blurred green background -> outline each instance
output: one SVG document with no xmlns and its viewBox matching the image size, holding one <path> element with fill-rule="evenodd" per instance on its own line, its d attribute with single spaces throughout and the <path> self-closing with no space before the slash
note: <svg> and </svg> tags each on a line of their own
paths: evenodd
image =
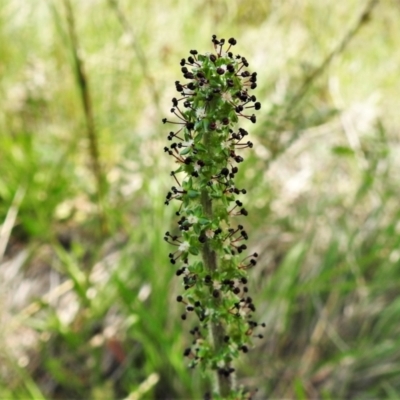
<svg viewBox="0 0 400 400">
<path fill-rule="evenodd" d="M 167 189 L 171 186 L 171 160 L 163 152 L 168 130 L 160 120 L 169 115 L 170 101 L 175 93 L 174 81 L 181 78 L 179 62 L 193 47 L 201 52 L 212 51 L 211 34 L 239 40 L 234 51 L 248 58 L 251 70 L 258 71 L 259 85 L 255 93 L 263 106 L 250 130 L 255 147 L 247 152 L 237 187 L 247 187 L 246 206 L 250 214 L 244 223 L 250 236 L 249 249 L 260 253 L 260 261 L 251 273 L 252 295 L 256 300 L 259 320 L 266 323 L 265 336 L 237 365 L 239 383 L 259 390 L 256 398 L 400 399 L 400 191 L 399 187 L 400 69 L 400 6 L 398 1 L 335 0 L 161 0 L 4 0 L 0 1 L 0 283 L 0 399 L 200 399 L 209 386 L 196 371 L 188 371 L 182 353 L 190 338 L 191 321 L 181 322 L 175 299 L 181 285 L 168 261 L 169 248 L 163 241 L 163 235 L 174 223 L 174 209 L 163 205 Z"/>
</svg>

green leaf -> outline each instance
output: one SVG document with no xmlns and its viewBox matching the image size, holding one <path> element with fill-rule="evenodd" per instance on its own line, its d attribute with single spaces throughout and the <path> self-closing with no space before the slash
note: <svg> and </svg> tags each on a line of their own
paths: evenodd
<svg viewBox="0 0 400 400">
<path fill-rule="evenodd" d="M 207 131 L 208 127 L 210 123 L 209 119 L 206 118 L 202 120 L 203 130 L 206 131 Z"/>
<path fill-rule="evenodd" d="M 189 253 L 193 255 L 198 255 L 199 253 L 199 249 L 196 247 L 191 246 L 189 249 Z"/>
<path fill-rule="evenodd" d="M 189 190 L 187 194 L 188 194 L 189 198 L 195 198 L 199 196 L 201 194 L 197 191 L 193 190 Z"/>
<path fill-rule="evenodd" d="M 229 118 L 231 123 L 236 124 L 238 121 L 238 117 L 235 111 L 233 111 L 229 113 Z"/>
<path fill-rule="evenodd" d="M 206 151 L 206 147 L 201 143 L 197 143 L 199 144 L 196 144 L 196 149 L 199 151 Z"/>
<path fill-rule="evenodd" d="M 202 272 L 204 268 L 202 263 L 203 262 L 199 261 L 194 263 L 189 267 L 189 271 L 193 273 L 197 273 L 197 274 Z"/>
<path fill-rule="evenodd" d="M 188 147 L 184 148 L 184 149 L 180 151 L 180 155 L 185 155 L 189 153 L 190 153 L 191 149 L 191 147 Z"/>
<path fill-rule="evenodd" d="M 332 153 L 333 153 L 340 156 L 354 156 L 354 150 L 349 147 L 345 146 L 336 146 L 331 149 Z"/>
</svg>

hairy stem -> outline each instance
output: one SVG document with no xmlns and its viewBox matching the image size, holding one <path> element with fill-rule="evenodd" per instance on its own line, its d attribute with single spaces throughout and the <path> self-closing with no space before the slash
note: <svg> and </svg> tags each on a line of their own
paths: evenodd
<svg viewBox="0 0 400 400">
<path fill-rule="evenodd" d="M 224 397 L 229 395 L 234 388 L 234 378 L 232 373 L 227 377 L 217 371 L 215 373 L 215 389 L 218 394 Z M 224 340 L 226 333 L 225 327 L 221 321 L 212 321 L 210 324 L 210 330 L 211 342 L 216 351 L 223 346 Z M 203 246 L 202 251 L 202 256 L 205 268 L 211 275 L 218 269 L 217 254 L 211 247 L 208 241 L 206 241 Z M 213 213 L 212 200 L 206 188 L 201 190 L 201 203 L 203 208 L 204 214 L 208 219 L 213 220 Z M 207 148 L 210 148 L 209 137 L 210 133 L 204 135 L 204 143 Z M 230 362 L 226 362 L 225 367 L 230 367 Z M 219 302 L 220 298 L 216 298 L 214 302 Z"/>
<path fill-rule="evenodd" d="M 207 241 L 203 244 L 202 255 L 203 261 L 207 271 L 211 274 L 218 269 L 217 256 L 216 252 L 212 249 Z M 231 390 L 233 390 L 233 377 L 231 373 L 228 377 L 217 372 L 215 379 L 216 391 L 222 396 L 226 396 L 230 394 Z M 217 322 L 213 321 L 210 325 L 211 342 L 212 342 L 215 350 L 222 347 L 225 335 L 225 328 L 222 322 Z M 211 219 L 213 218 L 212 201 L 206 189 L 203 189 L 201 195 L 201 201 L 205 215 Z M 226 363 L 225 367 L 230 367 L 229 363 Z M 215 301 L 219 301 L 218 297 Z"/>
</svg>

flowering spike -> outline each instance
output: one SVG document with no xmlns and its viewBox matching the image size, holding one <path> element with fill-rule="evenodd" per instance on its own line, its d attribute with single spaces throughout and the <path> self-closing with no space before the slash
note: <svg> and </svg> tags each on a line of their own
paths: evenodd
<svg viewBox="0 0 400 400">
<path fill-rule="evenodd" d="M 240 118 L 256 123 L 256 114 L 247 114 L 246 109 L 260 110 L 262 104 L 248 92 L 256 87 L 257 73 L 248 71 L 249 62 L 238 54 L 235 58 L 229 50 L 237 44 L 234 38 L 228 39 L 228 49 L 224 51 L 225 40 L 213 35 L 212 40 L 215 53 L 204 55 L 190 49 L 190 57 L 180 60 L 181 70 L 185 83 L 174 82 L 180 98 L 173 98 L 171 111 L 177 120 L 171 121 L 165 118 L 161 122 L 180 125 L 180 130 L 169 133 L 168 140 L 174 142 L 164 151 L 173 157 L 178 169 L 170 173 L 176 186 L 172 186 L 166 197 L 166 205 L 175 200 L 180 202 L 178 227 L 181 236 L 174 236 L 167 232 L 163 238 L 177 249 L 169 255 L 171 264 L 180 264 L 175 274 L 182 278 L 184 291 L 176 300 L 185 306 L 181 319 L 186 320 L 196 314 L 200 324 L 190 332 L 195 336 L 194 344 L 183 352 L 189 358 L 191 368 L 200 365 L 203 369 L 215 371 L 216 380 L 215 394 L 221 397 L 235 395 L 238 400 L 243 392 L 234 390 L 232 361 L 242 352 L 247 352 L 251 345 L 251 338 L 258 335 L 254 331 L 258 324 L 250 320 L 256 308 L 248 294 L 247 271 L 256 265 L 257 253 L 243 258 L 242 252 L 246 252 L 248 235 L 242 226 L 235 221 L 249 214 L 238 197 L 246 193 L 246 189 L 238 189 L 233 182 L 239 168 L 233 164 L 243 162 L 243 157 L 237 153 L 246 148 L 253 148 L 253 142 L 242 139 L 249 134 L 244 128 L 235 129 Z"/>
</svg>

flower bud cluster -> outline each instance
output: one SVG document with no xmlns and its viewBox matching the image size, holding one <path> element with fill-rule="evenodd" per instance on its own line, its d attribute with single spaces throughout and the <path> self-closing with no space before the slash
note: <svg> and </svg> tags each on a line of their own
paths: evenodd
<svg viewBox="0 0 400 400">
<path fill-rule="evenodd" d="M 252 299 L 249 295 L 247 272 L 257 264 L 257 253 L 244 256 L 248 234 L 239 220 L 249 214 L 241 199 L 247 190 L 236 187 L 235 178 L 243 161 L 242 150 L 253 147 L 246 130 L 236 126 L 241 119 L 256 122 L 255 111 L 260 109 L 261 105 L 249 91 L 257 87 L 257 73 L 248 71 L 249 64 L 245 57 L 233 54 L 230 50 L 236 43 L 236 39 L 218 39 L 213 35 L 214 52 L 203 55 L 192 49 L 189 56 L 180 61 L 183 80 L 174 82 L 178 95 L 172 99 L 171 119 L 164 118 L 162 123 L 169 123 L 173 128 L 166 137 L 170 143 L 164 150 L 178 164 L 171 174 L 174 184 L 166 195 L 165 205 L 174 202 L 179 204 L 177 229 L 172 233 L 166 232 L 164 239 L 176 248 L 169 255 L 170 263 L 177 267 L 176 274 L 183 279 L 183 293 L 176 298 L 183 306 L 182 320 L 186 320 L 190 314 L 196 314 L 199 324 L 191 330 L 193 337 L 192 345 L 183 352 L 190 360 L 191 367 L 200 364 L 221 374 L 228 377 L 234 370 L 230 363 L 242 352 L 247 353 L 252 337 L 263 337 L 255 331 L 262 325 L 254 321 L 253 314 L 256 309 Z M 218 325 L 223 333 L 222 341 L 210 340 L 208 332 L 213 324 Z"/>
</svg>

